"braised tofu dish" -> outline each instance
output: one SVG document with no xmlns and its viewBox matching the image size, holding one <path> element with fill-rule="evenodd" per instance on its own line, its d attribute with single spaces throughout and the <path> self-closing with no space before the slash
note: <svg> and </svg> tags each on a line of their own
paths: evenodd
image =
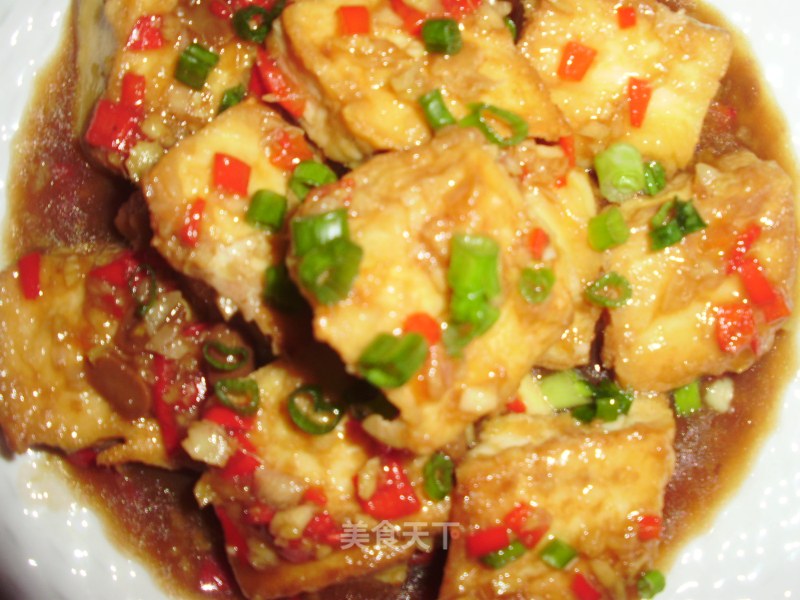
<svg viewBox="0 0 800 600">
<path fill-rule="evenodd" d="M 779 117 L 722 18 L 691 1 L 641 0 L 73 0 L 68 71 L 49 75 L 68 93 L 33 100 L 63 141 L 46 156 L 31 150 L 46 132 L 23 127 L 6 246 L 9 260 L 0 274 L 0 430 L 10 452 L 44 451 L 65 460 L 68 474 L 126 514 L 119 537 L 164 559 L 157 546 L 164 533 L 176 539 L 170 585 L 192 597 L 262 600 L 285 598 L 620 600 L 654 597 L 665 589 L 671 550 L 688 535 L 689 516 L 707 511 L 698 488 L 719 475 L 732 445 L 757 449 L 756 437 L 735 425 L 769 417 L 753 409 L 753 388 L 789 345 L 798 257 L 794 163 L 753 125 Z M 141 525 L 154 515 L 169 526 L 157 536 Z M 155 484 L 174 500 L 142 500 Z"/>
</svg>

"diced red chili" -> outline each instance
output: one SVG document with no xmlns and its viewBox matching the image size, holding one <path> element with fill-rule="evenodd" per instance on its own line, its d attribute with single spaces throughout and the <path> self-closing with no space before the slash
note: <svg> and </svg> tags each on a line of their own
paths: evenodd
<svg viewBox="0 0 800 600">
<path fill-rule="evenodd" d="M 518 504 L 508 513 L 504 519 L 504 524 L 515 533 L 525 546 L 529 548 L 535 547 L 545 535 L 550 527 L 551 518 L 549 514 L 541 508 Z"/>
<path fill-rule="evenodd" d="M 240 478 L 252 475 L 261 464 L 260 460 L 251 454 L 242 450 L 237 450 L 227 461 L 221 472 L 221 476 L 228 481 L 234 481 Z"/>
<path fill-rule="evenodd" d="M 206 201 L 202 199 L 198 199 L 188 207 L 182 228 L 180 232 L 180 238 L 183 244 L 189 247 L 195 247 L 199 244 L 200 230 L 205 210 Z"/>
<path fill-rule="evenodd" d="M 316 514 L 309 522 L 303 532 L 303 536 L 314 541 L 332 546 L 336 546 L 340 544 L 341 540 L 341 530 L 339 526 L 328 512 L 324 511 Z"/>
<path fill-rule="evenodd" d="M 577 600 L 600 600 L 602 597 L 602 592 L 586 577 L 581 572 L 577 572 L 573 578 L 571 585 L 571 589 L 574 595 Z"/>
<path fill-rule="evenodd" d="M 506 526 L 494 526 L 476 530 L 469 534 L 465 539 L 467 552 L 470 557 L 477 558 L 496 551 L 506 548 L 510 543 L 510 538 Z"/>
<path fill-rule="evenodd" d="M 575 144 L 575 139 L 573 135 L 565 136 L 559 139 L 559 144 L 568 160 L 569 167 L 574 167 L 576 163 Z"/>
<path fill-rule="evenodd" d="M 106 282 L 115 287 L 127 287 L 131 273 L 136 269 L 139 263 L 132 252 L 126 250 L 115 259 L 107 264 L 98 266 L 91 270 L 88 277 L 96 278 L 102 281 Z"/>
<path fill-rule="evenodd" d="M 217 152 L 214 156 L 213 177 L 214 186 L 218 189 L 225 192 L 236 194 L 240 196 L 247 196 L 251 170 L 250 165 L 239 159 L 230 155 Z"/>
<path fill-rule="evenodd" d="M 129 71 L 124 74 L 121 84 L 120 104 L 136 112 L 140 120 L 144 113 L 144 105 L 146 89 L 146 81 L 144 76 Z"/>
<path fill-rule="evenodd" d="M 290 79 L 288 75 L 281 70 L 276 61 L 262 49 L 258 50 L 256 65 L 263 84 L 267 92 L 273 95 L 278 103 L 291 115 L 296 118 L 302 117 L 305 109 L 306 100 L 295 82 Z"/>
<path fill-rule="evenodd" d="M 216 17 L 222 19 L 229 19 L 233 14 L 230 6 L 221 0 L 213 0 L 209 7 L 210 12 Z"/>
<path fill-rule="evenodd" d="M 748 304 L 734 303 L 720 306 L 716 308 L 716 334 L 718 345 L 723 352 L 734 354 L 749 346 L 755 334 L 755 320 L 752 308 Z"/>
<path fill-rule="evenodd" d="M 413 35 L 419 34 L 423 23 L 427 19 L 426 14 L 409 5 L 403 0 L 390 0 L 390 5 L 392 9 L 402 20 L 405 28 L 407 32 Z"/>
<path fill-rule="evenodd" d="M 368 500 L 359 499 L 362 509 L 368 514 L 379 520 L 390 520 L 395 519 L 413 514 L 419 510 L 421 506 L 419 501 L 404 469 L 400 463 L 391 458 L 384 458 L 376 490 Z M 355 476 L 356 486 L 358 486 L 358 477 Z"/>
<path fill-rule="evenodd" d="M 320 506 L 325 506 L 328 501 L 327 496 L 323 488 L 318 486 L 311 486 L 305 490 L 303 496 L 303 500 L 309 502 L 316 504 Z"/>
<path fill-rule="evenodd" d="M 291 132 L 281 128 L 273 138 L 269 147 L 269 159 L 272 164 L 286 171 L 292 171 L 300 162 L 313 159 L 314 155 L 305 138 L 300 132 Z"/>
<path fill-rule="evenodd" d="M 591 66 L 597 53 L 594 49 L 575 41 L 570 41 L 564 47 L 558 70 L 558 75 L 562 80 L 573 81 L 581 81 Z"/>
<path fill-rule="evenodd" d="M 37 252 L 32 252 L 20 258 L 18 262 L 19 281 L 23 297 L 28 300 L 34 300 L 40 297 L 42 293 L 41 288 L 41 253 Z"/>
<path fill-rule="evenodd" d="M 791 312 L 782 293 L 772 284 L 766 276 L 763 269 L 755 258 L 744 258 L 738 270 L 741 279 L 749 298 L 763 311 L 766 321 L 770 323 L 789 316 Z"/>
<path fill-rule="evenodd" d="M 661 517 L 653 514 L 643 514 L 638 519 L 637 536 L 639 540 L 643 541 L 658 540 L 661 536 L 663 524 Z"/>
<path fill-rule="evenodd" d="M 345 5 L 339 7 L 337 10 L 339 21 L 339 30 L 342 35 L 348 36 L 364 34 L 369 34 L 371 29 L 370 14 L 369 10 L 366 6 L 360 5 Z"/>
<path fill-rule="evenodd" d="M 756 223 L 752 223 L 747 227 L 743 233 L 739 235 L 733 247 L 728 256 L 726 271 L 729 274 L 739 270 L 745 257 L 755 243 L 759 238 L 761 234 L 761 227 Z"/>
<path fill-rule="evenodd" d="M 637 128 L 641 127 L 645 119 L 646 114 L 653 91 L 653 89 L 649 81 L 642 79 L 630 77 L 628 87 L 629 120 L 632 127 Z"/>
<path fill-rule="evenodd" d="M 442 0 L 442 6 L 445 14 L 450 17 L 459 20 L 475 12 L 482 5 L 482 0 Z"/>
<path fill-rule="evenodd" d="M 424 337 L 428 342 L 432 346 L 440 341 L 442 333 L 440 323 L 435 319 L 426 313 L 413 313 L 406 318 L 403 325 L 403 330 L 408 333 L 413 332 L 418 333 Z"/>
<path fill-rule="evenodd" d="M 618 26 L 622 29 L 633 28 L 637 23 L 637 13 L 635 7 L 629 6 L 622 6 L 617 9 Z"/>
<path fill-rule="evenodd" d="M 257 66 L 255 64 L 250 73 L 250 77 L 248 85 L 248 96 L 260 99 L 268 92 L 263 82 Z"/>
<path fill-rule="evenodd" d="M 139 125 L 140 115 L 137 110 L 102 98 L 97 104 L 91 118 L 85 137 L 86 141 L 93 146 L 108 150 L 126 153 L 143 137 Z"/>
<path fill-rule="evenodd" d="M 268 525 L 272 520 L 276 514 L 276 510 L 266 504 L 260 502 L 250 506 L 245 510 L 244 515 L 245 520 L 252 525 Z"/>
<path fill-rule="evenodd" d="M 215 512 L 222 528 L 226 547 L 231 554 L 243 560 L 247 560 L 248 552 L 247 540 L 244 534 L 223 508 L 219 507 L 215 507 Z"/>
<path fill-rule="evenodd" d="M 168 454 L 173 454 L 180 447 L 180 433 L 175 408 L 166 401 L 169 385 L 174 381 L 176 368 L 174 362 L 159 354 L 155 354 L 153 366 L 154 377 L 153 390 L 153 410 L 159 425 L 164 446 Z"/>
<path fill-rule="evenodd" d="M 127 49 L 137 51 L 152 50 L 156 50 L 162 47 L 164 42 L 162 32 L 162 19 L 161 15 L 143 15 L 137 20 L 129 36 L 126 46 Z"/>
<path fill-rule="evenodd" d="M 225 406 L 216 405 L 207 409 L 203 415 L 203 419 L 219 424 L 229 431 L 236 432 L 245 432 L 251 430 L 255 424 L 255 417 L 246 417 Z"/>
<path fill-rule="evenodd" d="M 511 402 L 507 403 L 506 408 L 511 412 L 515 413 L 524 414 L 527 410 L 526 406 L 524 402 L 521 398 L 515 397 Z"/>
<path fill-rule="evenodd" d="M 531 254 L 535 260 L 542 260 L 545 251 L 550 242 L 549 236 L 542 228 L 535 228 L 529 233 L 528 243 Z"/>
</svg>

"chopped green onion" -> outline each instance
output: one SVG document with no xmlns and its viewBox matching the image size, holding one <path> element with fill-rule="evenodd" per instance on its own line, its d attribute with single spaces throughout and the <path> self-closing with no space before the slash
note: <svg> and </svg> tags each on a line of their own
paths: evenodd
<svg viewBox="0 0 800 600">
<path fill-rule="evenodd" d="M 625 201 L 644 189 L 645 185 L 644 167 L 641 155 L 635 147 L 626 143 L 615 143 L 595 156 L 594 165 L 602 196 L 611 202 L 618 203 Z"/>
<path fill-rule="evenodd" d="M 688 384 L 673 391 L 674 406 L 676 411 L 679 416 L 688 416 L 699 410 L 702 407 L 699 380 L 696 380 Z"/>
<path fill-rule="evenodd" d="M 514 540 L 506 547 L 500 550 L 489 553 L 480 557 L 481 562 L 492 569 L 499 569 L 504 567 L 521 557 L 527 551 L 527 547 L 519 540 Z"/>
<path fill-rule="evenodd" d="M 587 287 L 585 293 L 588 300 L 597 305 L 609 308 L 616 308 L 624 305 L 632 298 L 632 289 L 630 283 L 621 275 L 613 271 L 604 275 Z"/>
<path fill-rule="evenodd" d="M 676 198 L 663 204 L 651 220 L 650 240 L 651 239 L 651 250 L 660 250 L 677 243 L 687 235 L 704 229 L 707 225 L 699 214 L 691 201 L 683 201 Z"/>
<path fill-rule="evenodd" d="M 251 5 L 236 11 L 232 18 L 232 24 L 239 38 L 247 41 L 251 41 L 259 44 L 263 43 L 270 31 L 274 20 L 279 17 L 285 5 L 285 0 L 280 0 L 268 10 L 260 6 L 255 5 Z"/>
<path fill-rule="evenodd" d="M 589 243 L 592 248 L 597 251 L 603 251 L 620 245 L 627 241 L 630 235 L 630 230 L 625 221 L 621 211 L 618 207 L 613 206 L 608 208 L 596 216 L 590 219 L 588 227 Z"/>
<path fill-rule="evenodd" d="M 289 396 L 287 404 L 289 414 L 292 420 L 302 431 L 314 435 L 322 435 L 328 433 L 334 429 L 343 416 L 343 411 L 326 399 L 321 389 L 314 385 L 303 385 L 298 388 Z"/>
<path fill-rule="evenodd" d="M 664 576 L 659 570 L 649 570 L 642 575 L 637 583 L 637 589 L 641 598 L 649 600 L 665 589 L 666 585 L 666 581 Z"/>
<path fill-rule="evenodd" d="M 435 131 L 447 125 L 455 124 L 456 120 L 447 107 L 444 101 L 441 91 L 437 88 L 420 97 L 418 101 L 422 108 L 426 119 L 429 124 Z"/>
<path fill-rule="evenodd" d="M 246 364 L 250 356 L 250 352 L 246 347 L 240 346 L 228 346 L 219 341 L 207 341 L 202 348 L 202 352 L 205 359 L 212 367 L 218 370 L 228 372 L 236 370 Z"/>
<path fill-rule="evenodd" d="M 346 238 L 337 238 L 329 242 L 312 248 L 301 258 L 298 268 L 298 275 L 301 285 L 314 296 L 319 303 L 326 305 L 334 304 L 346 298 L 350 292 L 354 281 L 358 273 L 363 254 L 361 247 Z"/>
<path fill-rule="evenodd" d="M 482 103 L 470 104 L 471 112 L 459 122 L 461 126 L 478 128 L 491 143 L 504 147 L 513 146 L 525 140 L 528 134 L 528 126 L 524 119 L 514 113 L 489 104 Z M 491 127 L 490 118 L 500 121 L 512 131 L 506 138 L 500 135 Z"/>
<path fill-rule="evenodd" d="M 517 26 L 514 20 L 510 16 L 506 16 L 504 19 L 504 23 L 507 28 L 511 34 L 512 40 L 517 41 L 517 32 L 518 34 Z"/>
<path fill-rule="evenodd" d="M 452 490 L 453 486 L 454 465 L 452 459 L 447 455 L 441 452 L 437 452 L 428 459 L 423 469 L 424 485 L 426 493 L 430 499 L 438 501 L 442 500 L 448 496 Z"/>
<path fill-rule="evenodd" d="M 684 235 L 687 235 L 701 230 L 707 227 L 707 223 L 702 218 L 694 206 L 691 200 L 687 201 L 676 200 L 676 216 Z"/>
<path fill-rule="evenodd" d="M 474 331 L 475 336 L 485 333 L 496 321 L 499 316 L 499 309 L 488 302 L 486 298 L 478 294 L 454 294 L 451 299 L 450 306 L 450 311 L 454 322 L 458 324 L 467 324 L 471 326 Z"/>
<path fill-rule="evenodd" d="M 245 216 L 245 220 L 250 223 L 268 230 L 274 233 L 278 231 L 282 228 L 287 209 L 287 200 L 285 196 L 266 189 L 262 189 L 255 192 L 251 199 L 250 204 Z"/>
<path fill-rule="evenodd" d="M 210 72 L 220 59 L 219 55 L 196 43 L 192 43 L 183 51 L 179 58 L 174 76 L 180 82 L 196 90 L 202 89 Z"/>
<path fill-rule="evenodd" d="M 539 553 L 541 559 L 549 565 L 557 569 L 563 569 L 577 556 L 577 552 L 573 547 L 557 538 L 553 538 Z"/>
<path fill-rule="evenodd" d="M 666 173 L 664 168 L 658 161 L 650 161 L 644 164 L 644 170 L 645 184 L 644 189 L 645 193 L 651 196 L 655 195 L 664 189 L 666 185 Z"/>
<path fill-rule="evenodd" d="M 575 407 L 570 410 L 571 414 L 575 419 L 584 424 L 589 423 L 597 417 L 597 406 L 594 404 L 587 404 Z"/>
<path fill-rule="evenodd" d="M 221 379 L 214 384 L 214 392 L 222 404 L 242 415 L 248 416 L 253 415 L 257 412 L 260 400 L 259 396 L 260 392 L 257 382 L 255 380 L 247 378 L 240 378 L 238 379 Z"/>
<path fill-rule="evenodd" d="M 545 376 L 540 380 L 539 385 L 542 394 L 549 405 L 556 409 L 563 409 L 590 404 L 592 400 L 592 388 L 577 371 L 570 369 L 553 373 Z"/>
<path fill-rule="evenodd" d="M 651 242 L 651 250 L 660 250 L 673 245 L 681 241 L 684 236 L 679 224 L 675 219 L 661 226 L 650 230 L 649 234 Z"/>
<path fill-rule="evenodd" d="M 289 188 L 299 200 L 304 200 L 311 189 L 320 186 L 333 183 L 337 181 L 337 177 L 334 171 L 324 164 L 313 160 L 307 160 L 299 163 L 295 168 L 289 183 Z"/>
<path fill-rule="evenodd" d="M 454 321 L 448 322 L 442 334 L 442 340 L 448 355 L 454 357 L 461 357 L 464 349 L 470 342 L 490 329 L 499 317 L 499 309 L 487 303 L 481 305 L 482 311 L 475 314 L 475 323 L 457 323 Z"/>
<path fill-rule="evenodd" d="M 342 208 L 315 215 L 296 218 L 291 221 L 291 226 L 294 254 L 300 258 L 316 247 L 340 238 L 349 239 L 349 233 L 346 209 Z"/>
<path fill-rule="evenodd" d="M 616 383 L 609 379 L 605 379 L 596 385 L 592 386 L 593 396 L 595 400 L 595 416 L 606 422 L 612 422 L 622 415 L 628 414 L 633 401 L 633 399 L 630 393 L 621 389 Z"/>
<path fill-rule="evenodd" d="M 460 29 L 457 21 L 450 18 L 436 18 L 426 20 L 422 26 L 421 33 L 422 39 L 428 52 L 443 54 L 456 54 L 462 49 L 462 41 Z"/>
<path fill-rule="evenodd" d="M 501 292 L 499 261 L 500 248 L 496 241 L 487 236 L 474 234 L 457 234 L 452 237 L 450 263 L 447 275 L 447 280 L 450 287 L 457 294 L 480 294 L 488 298 L 494 297 Z"/>
<path fill-rule="evenodd" d="M 155 272 L 151 266 L 147 264 L 139 264 L 131 274 L 128 280 L 128 286 L 136 306 L 136 313 L 139 317 L 143 317 L 153 305 L 156 299 L 158 290 L 158 285 Z"/>
<path fill-rule="evenodd" d="M 221 113 L 235 105 L 243 101 L 246 94 L 245 86 L 241 84 L 234 87 L 227 89 L 223 94 L 218 112 Z"/>
<path fill-rule="evenodd" d="M 304 301 L 299 291 L 294 283 L 289 276 L 288 271 L 284 263 L 269 266 L 265 273 L 264 298 L 268 305 L 283 312 L 294 312 L 303 305 Z"/>
<path fill-rule="evenodd" d="M 420 368 L 426 360 L 428 353 L 428 344 L 424 337 L 417 333 L 408 333 L 398 336 L 382 333 L 377 336 L 363 352 L 358 362 L 359 370 L 366 380 L 379 388 L 397 388 L 405 384 Z"/>
<path fill-rule="evenodd" d="M 549 297 L 556 280 L 556 276 L 552 269 L 545 267 L 538 267 L 534 268 L 525 268 L 522 270 L 519 282 L 519 290 L 524 299 L 531 304 L 535 304 L 543 302 Z"/>
</svg>

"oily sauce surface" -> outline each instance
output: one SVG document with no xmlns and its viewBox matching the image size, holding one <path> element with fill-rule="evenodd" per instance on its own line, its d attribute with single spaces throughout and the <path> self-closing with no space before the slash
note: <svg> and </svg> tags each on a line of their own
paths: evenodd
<svg viewBox="0 0 800 600">
<path fill-rule="evenodd" d="M 62 246 L 90 246 L 120 239 L 112 224 L 119 207 L 131 191 L 129 185 L 95 169 L 82 154 L 72 123 L 76 76 L 74 39 L 68 34 L 59 53 L 41 78 L 16 144 L 10 191 L 11 217 L 5 234 L 6 254 L 11 260 L 33 249 L 45 250 Z M 173 473 L 130 465 L 119 470 L 71 468 L 76 491 L 104 517 L 108 531 L 119 547 L 145 563 L 170 593 L 184 597 L 222 599 L 241 598 L 225 561 L 221 532 L 210 511 L 198 509 L 191 491 L 197 476 L 189 472 Z M 746 476 L 749 462 L 773 422 L 780 394 L 796 366 L 791 332 L 780 335 L 772 352 L 747 373 L 735 377 L 736 395 L 732 412 L 721 414 L 706 410 L 690 418 L 678 419 L 676 472 L 668 488 L 666 498 L 665 563 L 691 535 L 699 533 L 721 503 Z M 741 137 L 760 157 L 775 159 L 797 180 L 783 122 L 764 90 L 757 68 L 740 38 L 728 74 L 723 82 L 720 99 L 737 109 Z M 370 578 L 336 587 L 309 597 L 333 600 L 434 598 L 443 561 L 439 554 L 429 563 L 412 566 L 407 582 L 402 587 Z M 686 0 L 664 2 L 674 8 L 685 8 L 707 22 L 725 24 L 716 12 Z M 712 150 L 732 142 L 717 134 L 709 121 L 701 142 Z"/>
</svg>

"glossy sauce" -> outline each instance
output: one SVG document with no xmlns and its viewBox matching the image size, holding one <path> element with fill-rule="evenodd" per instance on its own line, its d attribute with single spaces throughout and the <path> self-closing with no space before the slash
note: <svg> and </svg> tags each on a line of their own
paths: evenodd
<svg viewBox="0 0 800 600">
<path fill-rule="evenodd" d="M 120 205 L 131 191 L 128 185 L 94 169 L 84 158 L 74 135 L 72 100 L 75 94 L 75 42 L 68 34 L 57 58 L 41 78 L 16 144 L 11 191 L 11 218 L 5 239 L 7 255 L 12 258 L 35 249 L 45 250 L 66 245 L 92 245 L 118 239 L 112 222 Z M 150 468 L 130 466 L 118 469 L 73 469 L 75 489 L 105 518 L 108 532 L 120 548 L 140 559 L 171 594 L 202 598 L 241 598 L 225 561 L 220 531 L 210 511 L 198 510 L 192 492 L 195 476 L 191 473 L 170 473 Z M 722 415 L 706 410 L 690 418 L 677 419 L 677 468 L 666 494 L 665 564 L 684 541 L 707 525 L 720 503 L 740 484 L 758 447 L 774 421 L 782 391 L 796 367 L 792 333 L 781 333 L 772 352 L 747 373 L 736 377 L 736 394 L 733 411 Z M 775 159 L 797 180 L 784 123 L 765 92 L 757 69 L 740 38 L 729 72 L 722 84 L 721 100 L 736 108 L 746 144 L 761 157 Z M 327 599 L 434 598 L 443 558 L 437 555 L 431 564 L 413 566 L 405 586 L 394 586 L 372 578 L 342 585 L 313 596 Z M 675 0 L 664 3 L 696 13 L 703 21 L 725 24 L 714 11 L 695 7 L 693 2 Z M 710 149 L 727 142 L 714 136 L 713 125 L 703 135 Z"/>
</svg>

